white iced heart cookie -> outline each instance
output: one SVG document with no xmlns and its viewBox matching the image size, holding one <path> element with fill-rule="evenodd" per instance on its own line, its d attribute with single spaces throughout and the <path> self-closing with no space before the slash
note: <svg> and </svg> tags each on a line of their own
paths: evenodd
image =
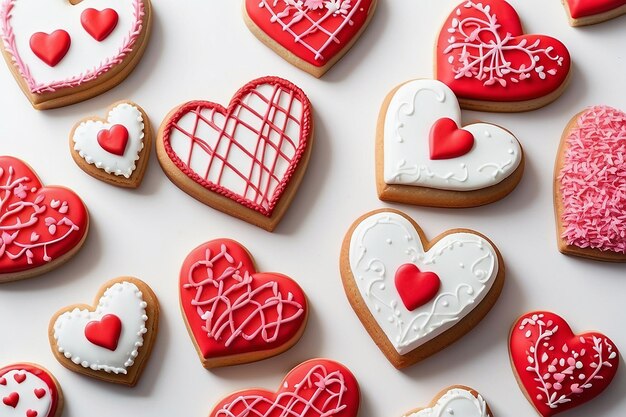
<svg viewBox="0 0 626 417">
<path fill-rule="evenodd" d="M 403 417 L 437 417 L 444 416 L 467 417 L 492 417 L 488 405 L 481 395 L 467 387 L 461 386 L 455 386 L 446 389 L 439 394 L 430 407 L 417 410 L 413 412 L 408 413 Z"/>
</svg>

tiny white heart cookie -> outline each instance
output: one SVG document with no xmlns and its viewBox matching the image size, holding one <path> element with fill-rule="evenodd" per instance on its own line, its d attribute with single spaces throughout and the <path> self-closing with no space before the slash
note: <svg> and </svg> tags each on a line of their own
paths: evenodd
<svg viewBox="0 0 626 417">
<path fill-rule="evenodd" d="M 486 402 L 481 395 L 474 391 L 470 388 L 462 386 L 453 386 L 442 391 L 436 398 L 429 408 L 424 408 L 405 414 L 405 417 L 437 417 L 441 416 L 470 417 L 491 417 L 492 415 Z"/>
</svg>

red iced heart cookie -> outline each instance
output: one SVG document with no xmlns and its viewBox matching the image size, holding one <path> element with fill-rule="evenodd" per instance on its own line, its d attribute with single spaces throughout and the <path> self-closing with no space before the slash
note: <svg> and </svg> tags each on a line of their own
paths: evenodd
<svg viewBox="0 0 626 417">
<path fill-rule="evenodd" d="M 526 396 L 542 416 L 549 417 L 587 402 L 601 393 L 611 382 L 616 373 L 619 362 L 619 353 L 612 341 L 602 334 L 596 332 L 575 335 L 565 320 L 551 312 L 531 312 L 521 317 L 512 328 L 510 339 L 510 352 L 512 364 L 519 383 Z"/>
<path fill-rule="evenodd" d="M 408 310 L 412 311 L 428 302 L 438 294 L 441 282 L 437 274 L 430 272 L 423 272 L 414 264 L 411 263 L 402 265 L 396 272 L 395 279 L 395 284 L 403 303 Z"/>
<path fill-rule="evenodd" d="M 344 366 L 334 361 L 322 359 L 313 359 L 300 364 L 286 375 L 277 392 L 272 392 L 260 389 L 256 389 L 241 391 L 231 394 L 215 406 L 209 417 L 245 417 L 249 416 L 264 417 L 356 417 L 358 412 L 360 397 L 359 386 L 353 374 Z"/>
<path fill-rule="evenodd" d="M 441 118 L 435 122 L 430 131 L 430 158 L 433 160 L 450 159 L 462 156 L 470 152 L 474 144 L 474 136 L 468 130 L 459 129 L 455 121 L 449 118 Z"/>
<path fill-rule="evenodd" d="M 571 65 L 569 51 L 559 40 L 543 35 L 524 35 L 519 17 L 513 7 L 504 0 L 489 0 L 473 1 L 469 0 L 462 3 L 451 13 L 441 30 L 436 49 L 437 58 L 436 69 L 437 78 L 448 85 L 458 97 L 462 107 L 471 109 L 493 111 L 523 111 L 541 107 L 556 99 L 565 87 Z"/>
<path fill-rule="evenodd" d="M 89 220 L 87 210 L 80 198 L 71 190 L 61 187 L 44 187 L 30 167 L 18 159 L 3 155 L 0 160 L 0 231 L 0 283 L 34 276 L 45 272 L 65 262 L 79 250 L 87 234 Z"/>
<path fill-rule="evenodd" d="M 63 30 L 57 30 L 49 34 L 42 32 L 38 32 L 32 35 L 30 39 L 30 46 L 34 54 L 51 67 L 55 66 L 66 56 L 71 44 L 71 39 L 68 33 Z"/>
<path fill-rule="evenodd" d="M 608 20 L 617 17 L 626 13 L 626 0 L 565 0 L 564 4 L 568 12 L 571 26 L 581 26 L 593 24 Z"/>
<path fill-rule="evenodd" d="M 122 125 L 115 125 L 108 129 L 102 129 L 97 135 L 98 144 L 106 151 L 114 155 L 123 156 L 129 139 L 129 133 L 126 127 Z"/>
<path fill-rule="evenodd" d="M 115 28 L 117 25 L 119 17 L 117 12 L 115 10 L 108 8 L 100 11 L 92 8 L 88 8 L 83 11 L 81 15 L 81 23 L 84 29 L 95 39 L 100 42 L 107 38 Z"/>
<path fill-rule="evenodd" d="M 96 345 L 107 349 L 113 351 L 117 349 L 119 339 L 122 329 L 122 322 L 118 317 L 112 314 L 106 314 L 102 319 L 89 322 L 85 328 L 85 337 L 92 343 Z"/>
<path fill-rule="evenodd" d="M 0 384 L 0 416 L 55 417 L 62 415 L 63 398 L 61 389 L 54 377 L 46 370 L 34 364 L 18 363 L 0 369 L 0 378 L 4 383 Z"/>
<path fill-rule="evenodd" d="M 298 341 L 304 330 L 308 313 L 306 297 L 299 285 L 286 276 L 275 273 L 257 273 L 251 255 L 237 242 L 225 239 L 211 241 L 196 248 L 185 258 L 180 275 L 180 300 L 186 323 L 203 365 L 208 368 L 255 361 L 278 354 L 288 349 Z"/>
</svg>

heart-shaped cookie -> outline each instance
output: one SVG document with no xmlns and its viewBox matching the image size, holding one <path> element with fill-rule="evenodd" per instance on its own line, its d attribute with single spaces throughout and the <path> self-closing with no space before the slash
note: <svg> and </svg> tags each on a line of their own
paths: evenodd
<svg viewBox="0 0 626 417">
<path fill-rule="evenodd" d="M 148 118 L 144 110 L 136 104 L 128 101 L 123 101 L 114 104 L 109 108 L 107 119 L 89 118 L 84 119 L 75 125 L 70 134 L 70 148 L 73 159 L 85 172 L 97 179 L 122 187 L 135 188 L 140 185 L 146 170 L 152 145 L 152 129 Z"/>
<path fill-rule="evenodd" d="M 454 9 L 443 25 L 436 47 L 436 77 L 449 86 L 459 99 L 462 108 L 489 111 L 526 111 L 541 107 L 557 99 L 565 89 L 571 66 L 569 51 L 561 42 L 548 36 L 524 34 L 518 14 L 510 4 L 503 0 L 484 0 L 478 1 L 466 0 Z"/>
<path fill-rule="evenodd" d="M 471 388 L 465 386 L 457 385 L 443 390 L 436 396 L 428 407 L 416 409 L 404 415 L 404 417 L 435 417 L 444 416 L 467 417 L 492 417 L 492 414 L 487 403 L 480 394 Z"/>
<path fill-rule="evenodd" d="M 73 305 L 62 309 L 52 317 L 49 327 L 49 338 L 53 353 L 59 362 L 68 369 L 102 380 L 131 386 L 135 385 L 150 355 L 158 329 L 159 304 L 155 295 L 147 284 L 135 278 L 121 277 L 108 282 L 101 287 L 94 302 L 95 307 L 82 304 Z"/>
<path fill-rule="evenodd" d="M 0 156 L 0 283 L 22 279 L 42 274 L 66 262 L 82 247 L 89 228 L 89 218 L 87 210 L 81 199 L 72 191 L 66 188 L 53 186 L 44 187 L 34 171 L 24 161 L 8 156 Z"/>
<path fill-rule="evenodd" d="M 226 213 L 271 231 L 276 227 L 293 198 L 306 169 L 311 152 L 313 137 L 312 107 L 304 92 L 288 81 L 275 77 L 265 77 L 250 82 L 237 92 L 226 109 L 217 103 L 201 101 L 190 102 L 174 109 L 164 120 L 159 131 L 157 143 L 157 155 L 160 163 L 168 177 L 181 189 L 202 202 Z"/>
<path fill-rule="evenodd" d="M 480 122 L 461 127 L 461 111 L 456 97 L 449 87 L 437 80 L 418 79 L 407 82 L 397 87 L 386 97 L 379 116 L 376 146 L 377 189 L 381 200 L 437 207 L 471 207 L 486 204 L 502 198 L 512 191 L 520 181 L 523 173 L 524 159 L 522 147 L 512 133 L 498 126 Z"/>
<path fill-rule="evenodd" d="M 142 56 L 148 41 L 151 24 L 151 4 L 149 0 L 121 0 L 114 2 L 103 0 L 0 0 L 0 35 L 3 55 L 20 86 L 35 108 L 40 109 L 56 108 L 82 101 L 104 92 L 118 84 L 132 71 Z"/>
<path fill-rule="evenodd" d="M 261 389 L 255 389 L 240 391 L 230 395 L 218 403 L 210 413 L 210 417 L 247 417 L 253 415 L 259 417 L 323 417 L 327 416 L 338 417 L 356 417 L 358 412 L 360 397 L 359 386 L 353 374 L 344 366 L 336 362 L 325 359 L 313 359 L 302 363 L 289 372 L 283 380 L 278 391 L 274 392 Z"/>
<path fill-rule="evenodd" d="M 528 399 L 543 417 L 550 417 L 556 414 L 576 407 L 594 398 L 607 388 L 617 371 L 619 363 L 619 352 L 613 342 L 605 336 L 596 332 L 575 335 L 566 321 L 554 313 L 539 311 L 523 315 L 512 327 L 509 344 L 512 365 L 519 384 Z"/>
<path fill-rule="evenodd" d="M 244 19 L 248 27 L 257 38 L 293 65 L 319 78 L 339 60 L 353 45 L 367 26 L 373 15 L 377 4 L 377 0 L 316 0 L 290 1 L 259 0 L 244 0 Z"/>
<path fill-rule="evenodd" d="M 496 302 L 504 284 L 504 264 L 497 248 L 485 237 L 474 231 L 463 229 L 450 230 L 428 242 L 418 225 L 406 215 L 396 210 L 386 209 L 368 213 L 356 220 L 347 233 L 342 246 L 340 263 L 341 275 L 348 299 L 368 332 L 391 363 L 398 368 L 409 366 L 443 349 L 464 335 L 479 323 Z M 399 270 L 412 263 L 421 271 L 434 273 L 441 279 L 438 291 L 423 305 L 406 306 L 394 279 Z"/>
<path fill-rule="evenodd" d="M 282 274 L 257 272 L 252 258 L 245 248 L 236 242 L 228 239 L 221 239 L 208 242 L 194 249 L 186 258 L 181 269 L 179 286 L 181 307 L 187 327 L 203 365 L 208 369 L 216 367 L 250 362 L 274 356 L 290 348 L 300 339 L 307 322 L 308 310 L 306 296 L 297 283 Z"/>
<path fill-rule="evenodd" d="M 559 250 L 565 254 L 605 261 L 626 262 L 626 179 L 626 164 L 623 160 L 626 153 L 626 112 L 606 106 L 592 106 L 574 116 L 564 130 L 555 166 L 554 197 Z"/>
<path fill-rule="evenodd" d="M 0 415 L 8 417 L 16 416 L 37 417 L 58 417 L 62 414 L 63 406 L 63 394 L 60 386 L 54 377 L 46 370 L 38 365 L 27 363 L 19 363 L 0 368 Z"/>
<path fill-rule="evenodd" d="M 563 3 L 568 13 L 570 24 L 575 27 L 596 24 L 626 14 L 626 0 L 563 0 Z"/>
</svg>

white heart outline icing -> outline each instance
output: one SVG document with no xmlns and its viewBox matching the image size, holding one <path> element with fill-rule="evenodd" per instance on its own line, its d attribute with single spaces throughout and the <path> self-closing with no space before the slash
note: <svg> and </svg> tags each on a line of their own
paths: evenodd
<svg viewBox="0 0 626 417">
<path fill-rule="evenodd" d="M 452 388 L 443 395 L 439 397 L 435 405 L 431 407 L 423 409 L 414 413 L 407 414 L 403 417 L 440 417 L 446 415 L 457 417 L 490 417 L 486 402 L 480 394 L 474 396 L 469 390 L 458 388 Z"/>
<path fill-rule="evenodd" d="M 407 354 L 450 329 L 478 306 L 489 292 L 497 277 L 499 268 L 497 252 L 490 242 L 475 234 L 465 232 L 446 235 L 425 252 L 419 235 L 412 223 L 396 212 L 382 211 L 368 216 L 356 226 L 350 238 L 349 263 L 354 281 L 364 302 L 375 320 L 397 352 L 401 355 Z M 414 263 L 423 271 L 435 272 L 441 280 L 441 286 L 436 297 L 428 303 L 412 311 L 406 309 L 395 286 L 394 278 L 398 267 L 407 263 Z"/>
<path fill-rule="evenodd" d="M 457 191 L 471 191 L 485 188 L 498 184 L 514 173 L 521 163 L 522 151 L 519 142 L 510 132 L 496 125 L 485 123 L 478 123 L 462 126 L 460 109 L 457 98 L 449 87 L 437 80 L 419 79 L 406 82 L 394 92 L 385 115 L 383 136 L 384 158 L 383 180 L 386 184 L 407 185 Z M 442 118 L 449 118 L 455 121 L 459 127 L 471 133 L 474 137 L 474 145 L 470 152 L 460 157 L 450 159 L 430 160 L 429 142 L 430 132 L 435 122 Z"/>
</svg>

